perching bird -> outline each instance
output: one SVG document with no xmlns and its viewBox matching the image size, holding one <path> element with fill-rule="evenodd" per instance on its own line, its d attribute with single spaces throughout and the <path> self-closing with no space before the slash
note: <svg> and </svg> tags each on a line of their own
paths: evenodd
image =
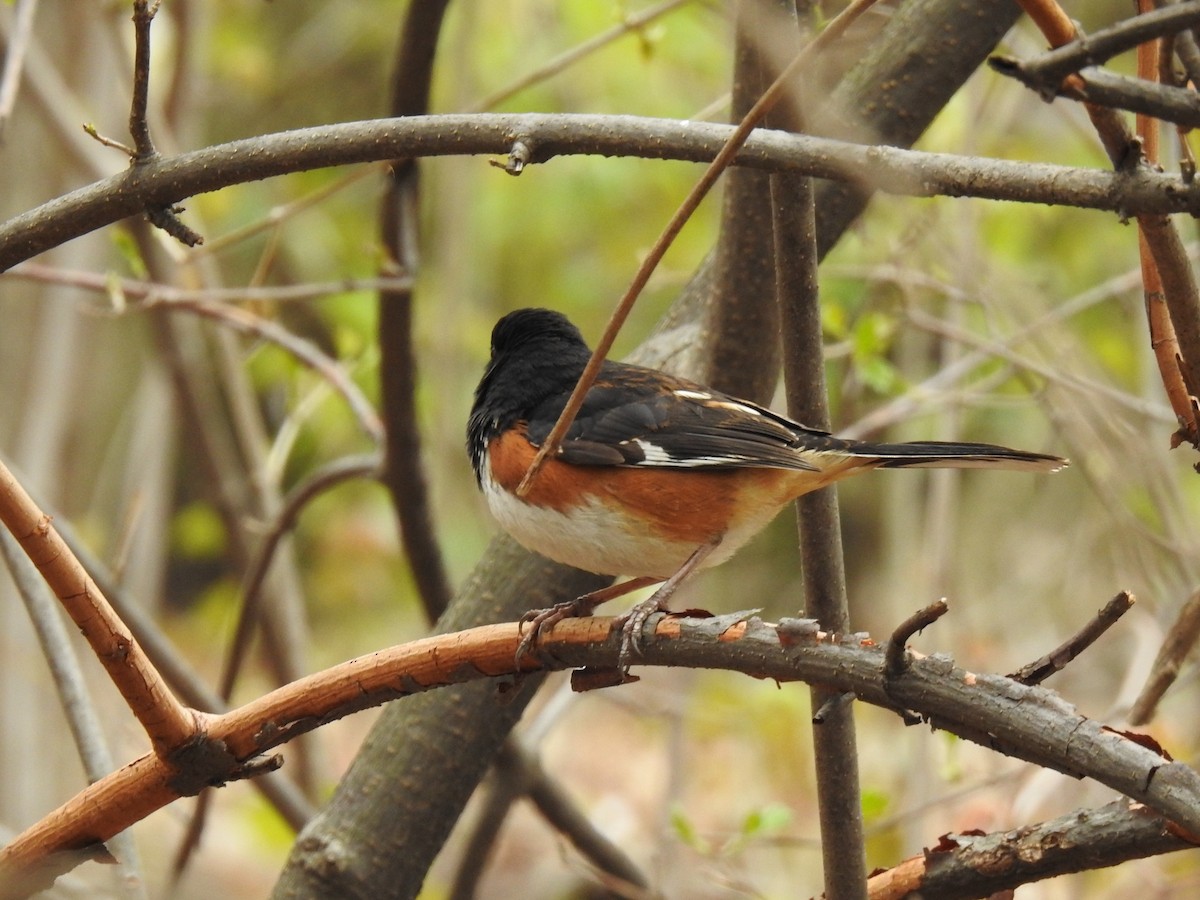
<svg viewBox="0 0 1200 900">
<path fill-rule="evenodd" d="M 623 625 L 622 667 L 650 614 L 662 609 L 679 582 L 694 570 L 723 563 L 797 497 L 851 475 L 877 468 L 968 467 L 1054 472 L 1067 464 L 1062 458 L 986 444 L 931 442 L 888 444 L 847 440 L 801 425 L 760 406 L 656 370 L 606 360 L 556 454 L 548 458 L 523 498 L 515 493 L 536 452 L 554 426 L 591 354 L 579 331 L 564 315 L 547 309 L 522 309 L 502 317 L 492 331 L 490 360 L 476 391 L 467 431 L 467 444 L 475 475 L 495 518 L 520 544 L 555 561 L 598 574 L 634 576 L 631 580 L 544 610 L 531 611 L 521 621 L 532 623 L 517 654 L 523 654 L 540 631 L 568 616 L 589 615 L 597 604 L 647 584 L 665 582 L 653 596 L 636 606 Z"/>
</svg>

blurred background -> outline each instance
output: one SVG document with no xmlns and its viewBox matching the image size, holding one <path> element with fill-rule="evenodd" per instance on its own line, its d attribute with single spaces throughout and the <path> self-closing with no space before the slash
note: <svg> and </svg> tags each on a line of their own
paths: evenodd
<svg viewBox="0 0 1200 900">
<path fill-rule="evenodd" d="M 840 487 L 850 600 L 855 627 L 882 639 L 909 613 L 944 595 L 952 612 L 914 642 L 976 671 L 1011 672 L 1057 645 L 1122 588 L 1139 603 L 1111 633 L 1049 683 L 1083 712 L 1118 726 L 1141 689 L 1164 633 L 1198 583 L 1197 488 L 1191 451 L 1168 449 L 1174 425 L 1149 348 L 1139 286 L 1136 232 L 1112 214 L 980 201 L 879 196 L 823 264 L 821 284 L 834 428 L 860 437 L 989 441 L 1071 457 L 1071 469 L 1051 477 L 981 472 L 883 472 Z M 188 251 L 161 234 L 114 226 L 71 242 L 0 280 L 0 451 L 59 524 L 67 523 L 203 679 L 215 683 L 228 649 L 248 558 L 287 491 L 326 463 L 377 449 L 339 394 L 285 349 L 185 311 L 142 310 L 117 279 L 149 277 L 194 292 L 247 287 L 241 305 L 336 356 L 365 398 L 379 402 L 375 293 L 339 285 L 377 275 L 381 166 L 295 174 L 190 199 L 183 217 L 207 242 Z M 544 760 L 593 819 L 663 882 L 667 896 L 798 896 L 821 890 L 806 691 L 721 673 L 648 670 L 629 688 L 573 696 L 555 679 L 525 721 L 543 732 Z M 594 341 L 647 250 L 701 171 L 692 163 L 561 157 L 512 179 L 480 157 L 423 161 L 422 250 L 415 311 L 419 406 L 437 532 L 453 581 L 462 580 L 497 530 L 478 495 L 463 446 L 465 421 L 496 317 L 522 305 L 560 308 Z M 151 123 L 158 148 L 168 154 L 255 134 L 385 115 L 394 41 L 405 4 L 167 0 L 154 25 Z M 725 3 L 674 2 L 580 59 L 498 100 L 507 87 L 650 5 L 512 1 L 451 5 L 435 75 L 432 109 L 616 113 L 721 121 L 727 118 L 732 33 Z M 271 589 L 286 599 L 273 636 L 256 643 L 233 702 L 267 691 L 289 667 L 310 671 L 427 633 L 384 488 L 362 478 L 336 486 L 306 507 L 272 574 Z M 86 136 L 80 124 L 127 141 L 132 39 L 128 3 L 41 2 L 22 81 L 0 144 L 0 217 L 7 218 L 125 167 L 126 158 Z M 858 711 L 870 868 L 892 865 L 956 829 L 1008 829 L 1109 800 L 1107 789 L 1046 773 L 871 708 Z M 86 784 L 29 618 L 5 574 L 0 581 L 0 837 L 18 832 Z M 150 895 L 257 897 L 269 891 L 294 834 L 252 786 L 237 783 L 216 793 L 197 856 L 174 887 L 169 872 L 196 801 L 180 801 L 133 829 Z M 920 149 L 1107 169 L 1108 163 L 1079 107 L 1042 101 L 1013 82 L 979 70 L 919 142 Z M 770 620 L 802 609 L 794 520 L 789 513 L 731 562 L 693 581 L 675 603 L 721 612 L 758 606 Z M 506 826 L 480 890 L 486 896 L 582 896 L 586 865 L 524 804 Z M 1196 864 L 1176 855 L 1022 889 L 1021 897 L 1182 896 L 1195 889 Z M 720 205 L 714 196 L 687 225 L 626 325 L 616 357 L 640 343 L 714 244 Z M 318 804 L 331 790 L 376 714 L 368 711 L 322 729 L 285 766 Z M 1187 667 L 1148 728 L 1178 759 L 1196 762 L 1196 671 Z M 145 752 L 141 731 L 81 645 L 82 663 L 117 765 Z M 107 868 L 88 863 L 62 882 L 64 897 L 120 892 Z M 457 833 L 426 882 L 426 896 L 442 896 L 462 853 Z M 1126 16 L 1126 3 L 1066 4 L 1088 29 Z M 1040 52 L 1044 40 L 1023 21 L 1000 48 L 1019 57 Z M 262 287 L 333 284 L 305 300 L 280 300 Z M 12 36 L 17 12 L 0 7 L 0 37 Z M 147 240 L 160 260 L 147 270 Z"/>
</svg>

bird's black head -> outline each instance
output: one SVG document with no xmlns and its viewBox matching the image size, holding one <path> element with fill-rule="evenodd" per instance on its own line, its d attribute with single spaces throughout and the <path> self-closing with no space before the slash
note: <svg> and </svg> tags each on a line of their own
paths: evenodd
<svg viewBox="0 0 1200 900">
<path fill-rule="evenodd" d="M 481 465 L 488 442 L 498 434 L 525 418 L 547 398 L 565 392 L 569 394 L 590 357 L 590 351 L 579 330 L 561 313 L 541 308 L 525 308 L 505 315 L 495 324 L 491 338 L 491 358 L 476 391 L 467 431 L 467 445 L 477 479 L 481 479 Z"/>
</svg>

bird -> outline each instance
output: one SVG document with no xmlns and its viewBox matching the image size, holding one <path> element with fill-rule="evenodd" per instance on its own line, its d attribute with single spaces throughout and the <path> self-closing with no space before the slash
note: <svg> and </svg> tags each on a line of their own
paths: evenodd
<svg viewBox="0 0 1200 900">
<path fill-rule="evenodd" d="M 893 444 L 846 439 L 796 422 L 767 408 L 658 370 L 606 359 L 564 438 L 522 496 L 516 492 L 537 452 L 555 425 L 592 354 L 579 329 L 562 312 L 528 307 L 503 315 L 492 329 L 489 361 L 476 390 L 467 425 L 467 448 L 476 480 L 497 523 L 523 546 L 554 561 L 594 573 L 631 579 L 522 616 L 518 660 L 546 630 L 566 617 L 591 615 L 599 604 L 639 588 L 660 583 L 658 590 L 618 621 L 622 630 L 618 668 L 625 673 L 650 615 L 665 609 L 672 593 L 692 572 L 725 562 L 796 498 L 857 473 L 886 468 L 988 468 L 1050 473 L 1068 465 L 1064 458 L 988 444 L 925 441 Z"/>
</svg>

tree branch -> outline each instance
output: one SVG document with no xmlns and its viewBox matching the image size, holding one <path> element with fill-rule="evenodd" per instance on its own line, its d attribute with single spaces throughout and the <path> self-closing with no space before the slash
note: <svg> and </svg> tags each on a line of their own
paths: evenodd
<svg viewBox="0 0 1200 900">
<path fill-rule="evenodd" d="M 148 204 L 173 204 L 186 197 L 252 181 L 317 168 L 406 157 L 507 153 L 518 139 L 531 148 L 531 162 L 544 162 L 556 156 L 585 154 L 710 162 L 733 132 L 734 126 L 625 116 L 525 114 L 421 116 L 327 125 L 240 140 L 170 157 L 163 156 L 57 198 L 0 224 L 0 271 L 72 239 L 140 212 Z M 1179 177 L 1143 170 L 1115 173 L 1045 164 L 1021 163 L 896 149 L 758 129 L 750 135 L 734 163 L 772 171 L 792 171 L 827 179 L 853 181 L 869 189 L 910 196 L 964 196 L 1135 213 L 1200 212 L 1200 184 L 1186 184 Z"/>
<path fill-rule="evenodd" d="M 1029 60 L 1022 61 L 1000 56 L 991 58 L 988 63 L 997 71 L 1017 78 L 1049 100 L 1056 94 L 1064 78 L 1085 68 L 1099 66 L 1114 56 L 1153 39 L 1187 30 L 1200 22 L 1200 2 L 1191 0 L 1127 18 L 1114 25 L 1077 38 Z"/>
<path fill-rule="evenodd" d="M 1017 684 L 1002 676 L 966 672 L 942 656 L 912 659 L 900 678 L 887 679 L 882 649 L 863 637 L 843 638 L 784 621 L 774 625 L 740 613 L 710 618 L 661 617 L 656 624 L 656 639 L 645 645 L 643 664 L 744 671 L 757 678 L 825 684 L 840 692 L 854 692 L 861 701 L 890 708 L 896 700 L 946 730 L 1005 754 L 1079 778 L 1089 777 L 1153 808 L 1187 833 L 1200 835 L 1200 775 L 1154 747 L 1084 716 L 1051 691 Z M 488 678 L 511 686 L 520 628 L 515 622 L 431 637 L 368 654 L 284 686 L 226 714 L 206 718 L 206 735 L 226 753 L 194 759 L 186 781 L 180 781 L 167 763 L 150 753 L 88 788 L 12 841 L 0 854 L 0 886 L 42 865 L 54 866 L 53 854 L 98 844 L 178 797 L 241 775 L 257 757 L 303 733 L 354 712 L 435 688 Z M 524 656 L 521 671 L 616 666 L 621 635 L 612 618 L 565 619 L 543 637 L 538 661 Z"/>
<path fill-rule="evenodd" d="M 197 722 L 192 712 L 179 703 L 155 668 L 90 576 L 71 552 L 46 515 L 34 503 L 4 464 L 0 461 L 0 519 L 36 566 L 85 638 L 133 713 L 145 729 L 156 754 L 166 757 L 188 744 L 196 734 Z"/>
<path fill-rule="evenodd" d="M 1099 809 L 1077 810 L 1043 823 L 984 835 L 950 833 L 942 837 L 937 846 L 872 877 L 868 884 L 870 900 L 897 900 L 913 896 L 937 897 L 941 900 L 995 896 L 1033 882 L 1060 875 L 1195 847 L 1172 830 L 1171 823 L 1146 807 L 1120 799 Z"/>
</svg>

